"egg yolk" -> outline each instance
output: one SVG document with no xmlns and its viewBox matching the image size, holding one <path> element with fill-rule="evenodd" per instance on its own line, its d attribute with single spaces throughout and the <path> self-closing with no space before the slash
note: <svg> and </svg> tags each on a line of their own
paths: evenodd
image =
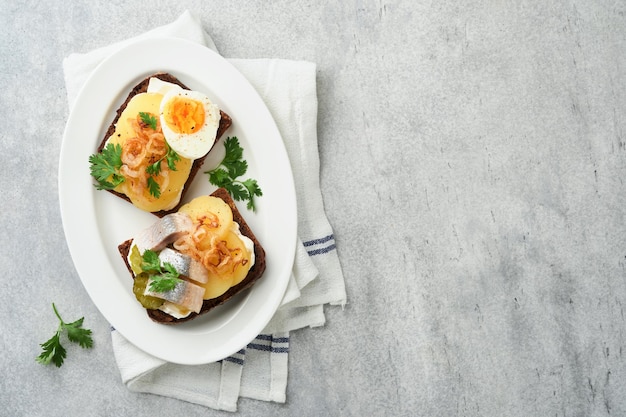
<svg viewBox="0 0 626 417">
<path fill-rule="evenodd" d="M 168 101 L 163 112 L 165 121 L 171 130 L 176 133 L 185 134 L 191 134 L 198 131 L 204 125 L 205 113 L 204 107 L 201 102 L 184 97 L 174 97 Z"/>
</svg>

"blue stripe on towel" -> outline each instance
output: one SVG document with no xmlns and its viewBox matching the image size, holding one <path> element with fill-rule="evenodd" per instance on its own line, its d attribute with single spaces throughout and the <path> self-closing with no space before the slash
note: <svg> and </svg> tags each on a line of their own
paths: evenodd
<svg viewBox="0 0 626 417">
<path fill-rule="evenodd" d="M 237 364 L 242 365 L 244 364 L 245 356 L 245 349 L 241 349 L 236 353 L 222 360 Z"/>
<path fill-rule="evenodd" d="M 224 361 L 226 361 L 240 365 L 243 365 L 244 363 L 244 359 L 239 358 L 231 356 L 224 359 Z"/>
<path fill-rule="evenodd" d="M 289 348 L 287 347 L 273 347 L 271 351 L 273 352 L 271 353 L 289 353 Z"/>
<path fill-rule="evenodd" d="M 303 243 L 304 246 L 306 247 L 310 246 L 327 242 L 330 240 L 334 239 L 334 235 L 332 234 L 329 235 L 322 238 L 315 239 L 304 242 Z"/>
<path fill-rule="evenodd" d="M 263 351 L 269 351 L 273 353 L 288 353 L 290 348 L 286 347 L 275 347 L 267 345 L 257 344 L 252 343 L 248 345 L 248 348 L 251 349 Z"/>
<path fill-rule="evenodd" d="M 272 349 L 270 345 L 264 345 L 252 343 L 250 343 L 249 345 L 248 343 L 248 348 L 251 349 L 266 351 L 271 351 Z"/>
<path fill-rule="evenodd" d="M 268 351 L 272 353 L 289 353 L 289 337 L 283 337 L 275 338 L 271 335 L 260 335 L 254 340 L 261 342 L 270 342 L 268 343 L 257 343 L 251 342 L 246 348 L 263 351 Z M 285 346 L 276 346 L 280 344 L 287 345 Z"/>
<path fill-rule="evenodd" d="M 336 245 L 334 243 L 326 247 L 309 251 L 306 252 L 311 256 L 319 255 L 324 254 L 336 249 Z"/>
<path fill-rule="evenodd" d="M 334 234 L 331 234 L 324 237 L 316 239 L 313 239 L 303 242 L 303 244 L 307 249 L 308 256 L 312 256 L 325 254 L 336 249 L 336 245 L 334 239 Z"/>
</svg>

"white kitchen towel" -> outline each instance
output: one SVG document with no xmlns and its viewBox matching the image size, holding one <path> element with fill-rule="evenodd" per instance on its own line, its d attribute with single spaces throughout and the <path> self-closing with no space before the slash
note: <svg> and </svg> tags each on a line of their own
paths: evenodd
<svg viewBox="0 0 626 417">
<path fill-rule="evenodd" d="M 322 326 L 325 322 L 323 305 L 343 305 L 347 302 L 344 281 L 336 250 L 334 235 L 325 213 L 319 183 L 319 161 L 317 145 L 317 118 L 316 65 L 310 62 L 275 59 L 230 59 L 231 63 L 244 75 L 257 90 L 275 119 L 288 153 L 294 175 L 298 206 L 298 243 L 290 282 L 281 307 L 263 332 L 244 349 L 218 362 L 204 365 L 188 366 L 167 363 L 138 349 L 112 328 L 111 338 L 113 348 L 123 383 L 132 391 L 168 396 L 222 410 L 236 411 L 239 397 L 278 402 L 285 402 L 288 370 L 289 332 L 300 328 Z M 201 44 L 218 51 L 209 35 L 204 31 L 198 19 L 187 11 L 172 23 L 154 29 L 139 36 L 88 52 L 70 54 L 63 63 L 68 100 L 70 108 L 86 79 L 101 61 L 130 42 L 152 36 L 168 36 L 184 38 Z"/>
</svg>

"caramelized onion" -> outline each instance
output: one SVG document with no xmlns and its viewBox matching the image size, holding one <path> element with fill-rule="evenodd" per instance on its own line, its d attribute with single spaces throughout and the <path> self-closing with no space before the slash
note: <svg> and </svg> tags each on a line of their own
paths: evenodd
<svg viewBox="0 0 626 417">
<path fill-rule="evenodd" d="M 174 248 L 200 262 L 209 271 L 214 275 L 225 278 L 234 272 L 235 268 L 240 264 L 245 265 L 246 260 L 241 250 L 237 248 L 233 249 L 229 248 L 225 240 L 211 232 L 210 227 L 201 222 L 192 233 L 189 233 L 177 240 L 174 244 Z"/>
<path fill-rule="evenodd" d="M 162 158 L 167 154 L 167 145 L 163 134 L 158 123 L 156 130 L 152 129 L 149 125 L 145 124 L 138 115 L 135 119 L 130 119 L 129 122 L 136 136 L 128 139 L 122 145 L 122 153 L 121 158 L 123 164 L 119 171 L 128 179 L 125 186 L 133 195 L 133 199 L 147 202 L 150 200 L 145 195 L 148 189 L 147 180 L 150 175 L 146 171 L 147 167 Z M 160 174 L 154 177 L 161 190 L 166 189 L 170 182 L 169 174 L 170 174 L 168 165 L 162 161 L 161 166 Z"/>
<path fill-rule="evenodd" d="M 142 138 L 138 137 L 134 137 L 126 140 L 122 149 L 121 159 L 124 165 L 125 165 L 129 168 L 134 169 L 138 167 L 142 163 L 145 158 L 147 153 L 146 142 Z"/>
</svg>

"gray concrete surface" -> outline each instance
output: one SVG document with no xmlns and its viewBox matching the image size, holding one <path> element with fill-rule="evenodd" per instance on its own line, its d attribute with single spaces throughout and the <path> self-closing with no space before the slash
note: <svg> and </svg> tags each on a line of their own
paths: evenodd
<svg viewBox="0 0 626 417">
<path fill-rule="evenodd" d="M 306 416 L 595 416 L 626 415 L 625 319 L 626 203 L 626 3 L 613 1 L 429 2 L 346 1 L 243 3 L 192 1 L 94 1 L 90 2 L 22 1 L 4 4 L 0 11 L 1 159 L 0 169 L 1 221 L 4 234 L 0 256 L 2 267 L 0 416 L 225 415 L 200 406 L 161 397 L 131 393 L 121 384 L 111 349 L 109 326 L 84 291 L 65 244 L 58 203 L 57 174 L 61 139 L 68 114 L 61 60 L 71 52 L 84 52 L 170 22 L 186 9 L 199 15 L 224 57 L 304 59 L 318 64 L 319 136 L 322 190 L 345 275 L 349 303 L 345 309 L 329 309 L 325 328 L 293 332 L 286 405 L 241 400 L 239 415 Z M 71 349 L 61 370 L 34 363 L 40 346 L 54 328 L 50 302 L 55 301 L 71 317 L 84 315 L 95 336 L 96 348 L 87 352 Z"/>
</svg>

